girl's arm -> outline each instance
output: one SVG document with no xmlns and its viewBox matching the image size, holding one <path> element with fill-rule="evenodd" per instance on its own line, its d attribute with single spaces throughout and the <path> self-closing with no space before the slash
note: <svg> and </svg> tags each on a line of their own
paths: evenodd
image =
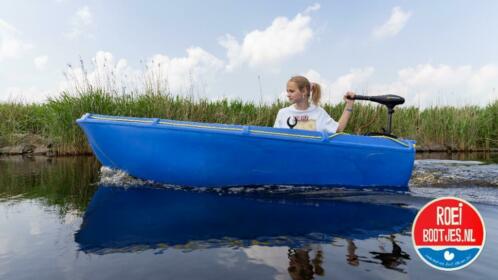
<svg viewBox="0 0 498 280">
<path fill-rule="evenodd" d="M 343 132 L 346 127 L 350 117 L 352 113 L 353 108 L 354 100 L 346 98 L 349 97 L 354 97 L 355 93 L 354 92 L 350 92 L 348 91 L 344 96 L 343 98 L 346 103 L 346 105 L 342 114 L 338 122 L 338 127 L 336 131 L 336 133 L 338 133 Z"/>
</svg>

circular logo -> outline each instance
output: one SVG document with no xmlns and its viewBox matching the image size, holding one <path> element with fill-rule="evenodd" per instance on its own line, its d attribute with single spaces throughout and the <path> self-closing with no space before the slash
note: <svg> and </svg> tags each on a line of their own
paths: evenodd
<svg viewBox="0 0 498 280">
<path fill-rule="evenodd" d="M 444 197 L 433 200 L 428 203 L 420 210 L 415 218 L 412 229 L 412 240 L 416 251 L 420 258 L 429 265 L 437 269 L 449 271 L 461 269 L 471 264 L 479 255 L 485 243 L 485 227 L 483 219 L 477 209 L 465 200 L 453 197 Z"/>
</svg>

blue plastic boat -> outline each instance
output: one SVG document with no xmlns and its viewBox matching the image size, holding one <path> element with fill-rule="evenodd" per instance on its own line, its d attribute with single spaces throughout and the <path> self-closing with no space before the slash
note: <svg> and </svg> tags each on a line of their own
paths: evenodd
<svg viewBox="0 0 498 280">
<path fill-rule="evenodd" d="M 199 123 L 147 118 L 137 118 L 86 114 L 76 121 L 82 127 L 95 154 L 102 164 L 109 167 L 123 170 L 132 176 L 161 183 L 195 187 L 213 187 L 259 185 L 305 185 L 362 188 L 366 187 L 406 189 L 411 175 L 415 156 L 414 141 L 398 139 L 384 136 L 366 136 L 342 134 L 328 134 L 324 132 L 272 128 L 268 127 Z"/>
</svg>

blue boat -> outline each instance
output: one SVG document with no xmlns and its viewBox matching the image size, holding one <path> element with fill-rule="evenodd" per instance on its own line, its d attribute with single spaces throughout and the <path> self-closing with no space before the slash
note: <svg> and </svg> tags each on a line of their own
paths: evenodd
<svg viewBox="0 0 498 280">
<path fill-rule="evenodd" d="M 178 121 L 154 118 L 138 118 L 90 114 L 86 114 L 76 121 L 82 128 L 95 155 L 104 166 L 122 170 L 135 177 L 161 183 L 194 187 L 213 187 L 263 185 L 304 185 L 359 188 L 390 188 L 406 190 L 412 172 L 415 155 L 415 141 L 398 139 L 389 134 L 368 136 L 339 133 L 331 134 L 323 132 L 265 127 Z"/>
</svg>

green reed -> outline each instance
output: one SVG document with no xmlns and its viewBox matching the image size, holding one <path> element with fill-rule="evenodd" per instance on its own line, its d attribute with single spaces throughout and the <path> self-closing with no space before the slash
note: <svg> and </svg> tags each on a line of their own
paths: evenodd
<svg viewBox="0 0 498 280">
<path fill-rule="evenodd" d="M 149 117 L 217 123 L 272 126 L 278 110 L 288 104 L 277 101 L 272 104 L 257 104 L 235 100 L 222 100 L 214 101 L 177 96 L 157 91 L 149 91 L 143 94 L 124 94 L 108 93 L 101 90 L 88 89 L 76 95 L 65 93 L 42 104 L 0 103 L 0 146 L 15 143 L 18 135 L 32 134 L 41 136 L 55 143 L 60 153 L 77 153 L 90 152 L 86 140 L 80 128 L 76 125 L 75 120 L 88 112 L 102 114 L 141 117 Z M 458 108 L 452 107 L 433 107 L 422 110 L 415 107 L 397 107 L 393 120 L 393 134 L 406 138 L 417 140 L 419 146 L 445 146 L 461 150 L 489 149 L 498 147 L 498 100 L 485 107 L 470 106 Z M 387 115 L 385 107 L 372 104 L 356 102 L 354 113 L 345 132 L 361 134 L 371 131 L 380 131 L 385 126 Z M 343 104 L 331 105 L 325 104 L 324 108 L 334 119 L 338 120 L 343 110 Z"/>
</svg>

